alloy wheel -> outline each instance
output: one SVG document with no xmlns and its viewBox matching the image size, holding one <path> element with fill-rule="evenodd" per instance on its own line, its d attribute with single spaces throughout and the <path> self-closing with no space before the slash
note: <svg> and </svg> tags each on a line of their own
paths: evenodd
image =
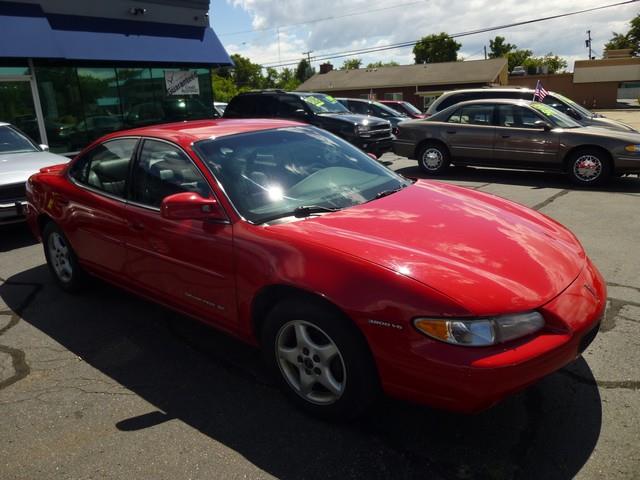
<svg viewBox="0 0 640 480">
<path fill-rule="evenodd" d="M 347 374 L 343 357 L 338 347 L 327 333 L 314 324 L 301 320 L 292 320 L 283 325 L 277 333 L 275 345 L 277 362 L 281 372 L 289 386 L 302 398 L 317 405 L 326 405 L 334 403 L 340 399 L 346 388 Z"/>
<path fill-rule="evenodd" d="M 49 257 L 54 271 L 60 281 L 66 283 L 71 281 L 73 274 L 73 269 L 70 256 L 70 250 L 64 238 L 58 232 L 54 232 L 49 235 L 48 240 Z"/>
</svg>

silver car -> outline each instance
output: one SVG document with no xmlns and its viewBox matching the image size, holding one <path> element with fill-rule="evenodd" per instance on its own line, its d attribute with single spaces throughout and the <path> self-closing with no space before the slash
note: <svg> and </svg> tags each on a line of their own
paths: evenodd
<svg viewBox="0 0 640 480">
<path fill-rule="evenodd" d="M 43 145 L 39 146 L 14 127 L 6 123 L 0 123 L 0 225 L 24 221 L 23 208 L 26 200 L 25 191 L 25 184 L 28 178 L 42 168 L 68 162 L 68 158 L 48 152 L 47 147 Z"/>
</svg>

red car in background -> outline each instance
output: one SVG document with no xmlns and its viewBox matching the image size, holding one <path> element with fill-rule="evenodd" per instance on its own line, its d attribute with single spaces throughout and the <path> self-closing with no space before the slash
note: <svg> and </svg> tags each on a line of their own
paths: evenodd
<svg viewBox="0 0 640 480">
<path fill-rule="evenodd" d="M 419 109 L 409 102 L 405 101 L 393 100 L 380 100 L 380 103 L 382 103 L 414 119 L 423 119 L 428 117 L 419 110 Z"/>
<path fill-rule="evenodd" d="M 62 290 L 77 291 L 89 273 L 198 319 L 263 349 L 265 362 L 288 396 L 308 411 L 324 417 L 351 417 L 365 412 L 380 390 L 391 396 L 453 410 L 471 412 L 484 409 L 574 360 L 596 335 L 605 304 L 605 283 L 575 237 L 558 223 L 530 209 L 484 193 L 442 183 L 409 180 L 390 171 L 353 146 L 324 130 L 290 121 L 222 119 L 155 126 L 111 134 L 92 144 L 69 164 L 45 169 L 28 180 L 27 218 L 32 229 L 42 241 L 49 269 Z"/>
</svg>

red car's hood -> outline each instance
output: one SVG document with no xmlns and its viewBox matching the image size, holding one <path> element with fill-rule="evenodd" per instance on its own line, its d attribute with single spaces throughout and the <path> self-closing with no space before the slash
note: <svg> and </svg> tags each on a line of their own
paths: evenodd
<svg viewBox="0 0 640 480">
<path fill-rule="evenodd" d="M 443 183 L 420 181 L 395 194 L 341 211 L 296 222 L 272 226 L 294 240 L 316 243 L 375 263 L 412 278 L 445 294 L 476 315 L 486 315 L 527 310 L 538 307 L 555 297 L 575 279 L 585 263 L 585 253 L 576 238 L 566 229 L 554 221 L 527 208 L 493 196 Z"/>
</svg>

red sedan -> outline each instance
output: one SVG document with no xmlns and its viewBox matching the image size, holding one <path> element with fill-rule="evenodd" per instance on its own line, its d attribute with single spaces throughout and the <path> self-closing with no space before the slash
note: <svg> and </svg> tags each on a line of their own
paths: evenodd
<svg viewBox="0 0 640 480">
<path fill-rule="evenodd" d="M 206 322 L 245 341 L 261 346 L 267 363 L 289 397 L 309 411 L 327 417 L 348 417 L 363 412 L 381 390 L 388 395 L 448 409 L 469 412 L 484 409 L 574 360 L 595 336 L 605 307 L 605 283 L 576 238 L 557 222 L 527 208 L 481 192 L 436 182 L 412 181 L 393 173 L 350 144 L 325 131 L 293 122 L 269 120 L 217 120 L 179 123 L 120 132 L 98 140 L 67 165 L 43 169 L 28 181 L 28 222 L 43 243 L 48 266 L 62 290 L 78 291 L 88 273 Z"/>
<path fill-rule="evenodd" d="M 414 119 L 423 119 L 427 117 L 426 115 L 422 113 L 419 109 L 409 102 L 400 100 L 380 100 L 380 102 Z"/>
</svg>

